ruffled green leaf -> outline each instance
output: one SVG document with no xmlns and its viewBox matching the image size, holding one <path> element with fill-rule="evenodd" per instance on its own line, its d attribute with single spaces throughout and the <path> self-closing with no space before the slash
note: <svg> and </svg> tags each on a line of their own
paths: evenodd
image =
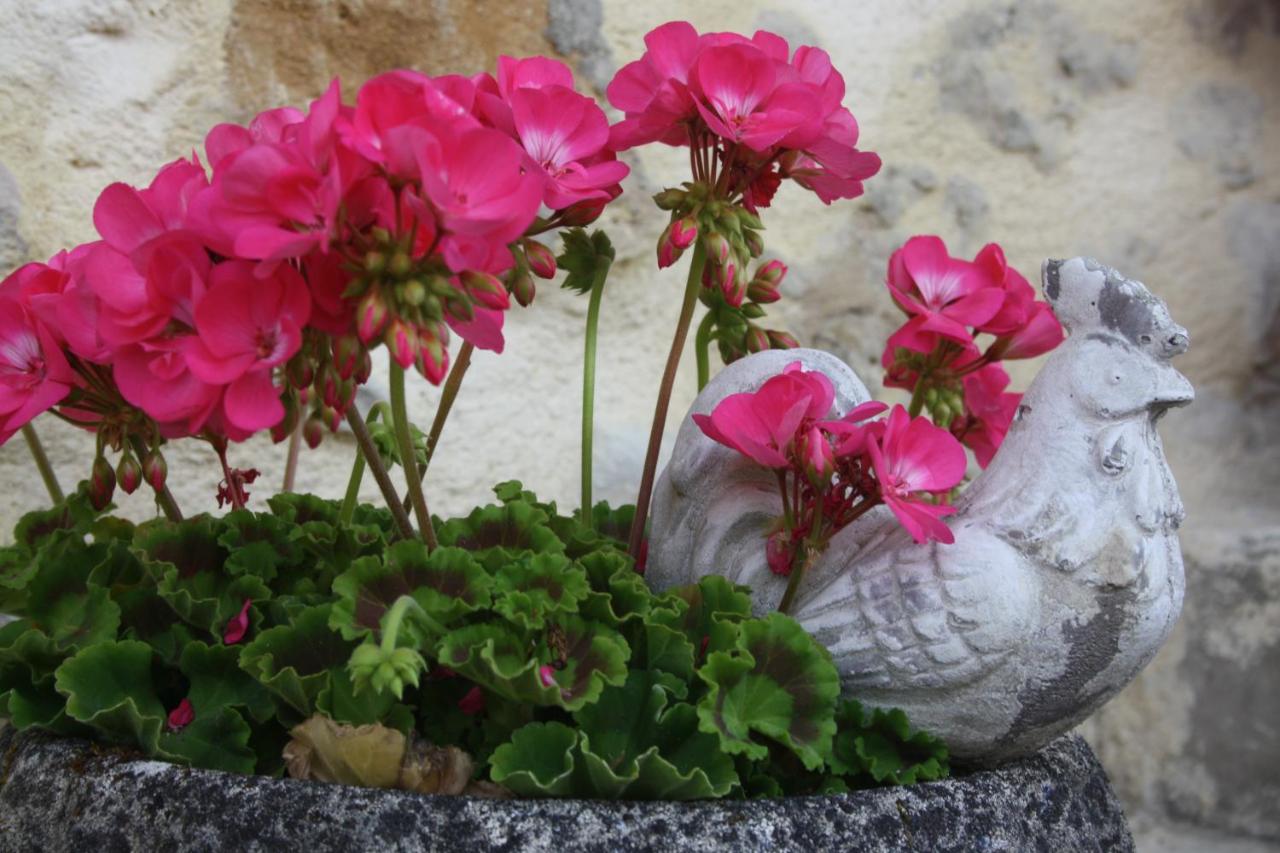
<svg viewBox="0 0 1280 853">
<path fill-rule="evenodd" d="M 33 554 L 58 531 L 88 532 L 99 512 L 93 508 L 88 498 L 87 481 L 81 481 L 76 492 L 67 496 L 66 500 L 52 508 L 30 512 L 21 517 L 14 531 L 14 543 Z"/>
<path fill-rule="evenodd" d="M 723 751 L 760 760 L 768 755 L 768 745 L 752 737 L 755 732 L 789 747 L 810 771 L 823 766 L 837 728 L 833 716 L 840 688 L 838 674 L 826 651 L 793 620 L 784 615 L 775 613 L 764 619 L 743 622 L 733 650 L 712 652 L 697 673 L 710 689 L 697 706 L 702 730 L 719 736 Z"/>
<path fill-rule="evenodd" d="M 264 686 L 239 666 L 240 648 L 232 646 L 213 645 L 195 641 L 187 644 L 183 649 L 178 667 L 191 683 L 187 697 L 195 710 L 197 720 L 222 707 L 241 709 L 256 722 L 265 722 L 274 715 L 274 703 Z"/>
<path fill-rule="evenodd" d="M 477 508 L 465 518 L 447 520 L 436 529 L 440 545 L 459 547 L 474 552 L 488 571 L 495 573 L 519 557 L 528 554 L 564 553 L 564 544 L 547 525 L 548 515 L 542 510 L 521 500 L 501 505 L 493 505 Z"/>
<path fill-rule="evenodd" d="M 329 628 L 331 605 L 323 605 L 302 610 L 293 624 L 280 626 L 261 632 L 256 639 L 241 651 L 239 661 L 241 667 L 259 681 L 282 703 L 305 717 L 314 714 L 317 695 L 329 685 L 332 670 L 345 667 L 354 646 Z"/>
<path fill-rule="evenodd" d="M 491 776 L 493 781 L 522 796 L 566 797 L 578 793 L 574 783 L 575 753 L 580 733 L 560 722 L 532 723 L 516 731 L 509 742 L 501 746 L 493 753 Z"/>
<path fill-rule="evenodd" d="M 838 727 L 828 764 L 832 772 L 849 778 L 855 783 L 866 784 L 867 776 L 874 784 L 908 784 L 945 778 L 949 773 L 949 752 L 941 741 L 927 733 L 913 730 L 904 712 L 898 709 L 864 709 L 856 700 L 844 699 L 835 714 Z"/>
<path fill-rule="evenodd" d="M 216 541 L 230 553 L 223 567 L 230 575 L 252 575 L 270 583 L 299 560 L 301 550 L 290 537 L 291 527 L 275 515 L 237 510 L 227 514 L 221 521 L 223 529 Z"/>
<path fill-rule="evenodd" d="M 254 773 L 258 754 L 250 744 L 252 733 L 250 726 L 238 712 L 230 708 L 218 708 L 212 711 L 202 711 L 197 707 L 194 720 L 177 732 L 162 729 L 153 755 L 184 765 L 244 774 Z"/>
<path fill-rule="evenodd" d="M 60 535 L 43 547 L 36 557 L 36 572 L 27 585 L 28 601 L 26 612 L 31 623 L 50 637 L 58 648 L 64 652 L 86 647 L 105 640 L 115 639 L 120 623 L 120 608 L 112 601 L 108 590 L 91 583 L 89 579 L 95 567 L 107 559 L 110 545 L 88 544 L 73 535 Z"/>
<path fill-rule="evenodd" d="M 91 727 L 107 740 L 136 744 L 149 754 L 155 750 L 167 713 L 155 693 L 152 681 L 152 649 L 140 641 L 124 640 L 102 642 L 83 649 L 63 663 L 56 672 L 56 688 L 66 699 L 66 710 L 71 717 Z"/>
<path fill-rule="evenodd" d="M 38 727 L 62 734 L 82 734 L 86 729 L 65 715 L 65 698 L 56 691 L 54 673 L 67 656 L 52 640 L 25 620 L 19 620 L 0 627 L 0 717 L 7 716 L 16 728 Z"/>
<path fill-rule="evenodd" d="M 629 649 L 624 639 L 614 631 L 570 615 L 562 616 L 531 643 L 529 635 L 501 625 L 483 624 L 468 626 L 451 632 L 442 639 L 437 656 L 443 665 L 505 698 L 540 705 L 556 705 L 573 711 L 595 701 L 606 685 L 623 683 L 626 678 Z M 548 666 L 552 683 L 544 684 L 539 669 Z"/>
<path fill-rule="evenodd" d="M 537 554 L 507 564 L 496 577 L 493 608 L 510 622 L 529 630 L 542 630 L 548 621 L 566 613 L 576 613 L 580 602 L 589 594 L 590 588 L 585 571 L 581 567 L 560 554 Z"/>
<path fill-rule="evenodd" d="M 388 547 L 385 561 L 370 557 L 356 560 L 348 570 L 334 580 L 333 589 L 338 597 L 333 610 L 332 625 L 348 639 L 358 639 L 376 634 L 384 615 L 401 596 L 410 594 L 434 622 L 448 624 L 462 615 L 490 605 L 493 580 L 470 553 L 460 548 L 439 547 L 429 555 L 420 540 L 405 540 Z M 430 634 L 429 625 L 419 623 L 411 610 L 404 626 L 419 643 Z"/>
</svg>

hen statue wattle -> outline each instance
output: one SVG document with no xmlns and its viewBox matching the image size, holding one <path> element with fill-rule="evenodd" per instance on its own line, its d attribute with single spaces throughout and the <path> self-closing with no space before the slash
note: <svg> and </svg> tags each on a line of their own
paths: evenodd
<svg viewBox="0 0 1280 853">
<path fill-rule="evenodd" d="M 1031 753 L 1084 719 L 1132 680 L 1169 636 L 1182 604 L 1185 577 L 1177 533 L 1184 511 L 1155 426 L 1166 410 L 1191 402 L 1194 389 L 1169 361 L 1188 348 L 1188 334 L 1145 287 L 1090 259 L 1048 260 L 1043 267 L 1043 293 L 1070 334 L 1031 383 L 1000 451 L 957 501 L 958 513 L 947 518 L 956 542 L 916 544 L 883 507 L 838 533 L 803 582 L 791 614 L 831 650 L 846 693 L 871 706 L 903 708 L 916 725 L 941 737 L 958 760 L 985 765 Z M 776 609 L 787 581 L 768 571 L 763 533 L 781 512 L 774 474 L 706 437 L 687 416 L 654 494 L 647 578 L 659 590 L 715 572 L 752 587 L 757 613 Z M 792 361 L 828 374 L 836 388 L 836 416 L 869 399 L 864 385 L 844 362 L 817 350 L 763 351 L 728 366 L 701 392 L 689 413 L 710 411 L 728 394 L 754 390 Z"/>
</svg>

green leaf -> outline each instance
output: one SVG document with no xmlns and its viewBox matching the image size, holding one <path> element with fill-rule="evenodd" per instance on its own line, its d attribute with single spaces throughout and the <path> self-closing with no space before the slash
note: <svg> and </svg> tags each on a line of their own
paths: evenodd
<svg viewBox="0 0 1280 853">
<path fill-rule="evenodd" d="M 476 624 L 452 631 L 443 638 L 438 649 L 438 658 L 443 665 L 508 699 L 542 705 L 558 705 L 569 710 L 575 710 L 595 701 L 606 684 L 622 684 L 626 678 L 629 649 L 622 636 L 603 626 L 590 624 L 575 616 L 567 615 L 558 618 L 540 637 L 495 624 Z M 538 669 L 550 665 L 553 682 L 544 686 Z"/>
<path fill-rule="evenodd" d="M 371 439 L 381 458 L 387 465 L 402 465 L 398 440 L 392 423 L 384 419 L 367 423 Z M 426 437 L 418 427 L 410 423 L 409 427 L 415 460 L 419 468 L 427 463 Z"/>
<path fill-rule="evenodd" d="M 601 230 L 597 230 L 588 236 L 585 228 L 573 228 L 562 231 L 563 251 L 557 258 L 557 265 L 569 273 L 561 286 L 581 294 L 590 293 L 598 269 L 602 265 L 607 269 L 614 259 L 615 253 L 607 234 Z"/>
<path fill-rule="evenodd" d="M 317 695 L 316 706 L 319 712 L 338 722 L 359 726 L 369 724 L 380 723 L 397 729 L 407 734 L 414 729 L 413 712 L 408 706 L 398 701 L 390 691 L 356 690 L 346 669 L 334 669 L 331 674 L 330 684 Z"/>
<path fill-rule="evenodd" d="M 85 733 L 84 727 L 67 717 L 65 711 L 65 698 L 55 690 L 54 673 L 67 656 L 49 637 L 25 620 L 19 620 L 0 627 L 0 717 L 7 716 L 15 727 L 21 729 L 33 726 L 68 735 Z"/>
<path fill-rule="evenodd" d="M 15 543 L 33 554 L 58 531 L 88 532 L 94 519 L 100 514 L 92 506 L 88 498 L 87 481 L 81 481 L 76 492 L 67 496 L 65 501 L 51 508 L 27 513 L 20 519 L 14 530 Z"/>
<path fill-rule="evenodd" d="M 489 572 L 495 573 L 517 558 L 530 553 L 563 553 L 565 546 L 547 525 L 548 517 L 546 512 L 528 503 L 517 501 L 502 505 L 492 505 L 478 508 L 464 519 L 451 519 L 438 526 L 437 533 L 441 545 L 459 547 L 473 552 Z"/>
<path fill-rule="evenodd" d="M 574 752 L 580 734 L 562 723 L 550 722 L 546 723 L 532 723 L 516 731 L 509 742 L 493 752 L 491 777 L 494 782 L 505 786 L 520 796 L 541 796 L 558 797 L 571 796 L 577 793 L 573 782 Z"/>
<path fill-rule="evenodd" d="M 56 672 L 56 688 L 66 699 L 67 713 L 73 718 L 92 727 L 102 736 L 110 740 L 135 744 L 149 753 L 155 749 L 167 713 L 156 696 L 152 682 L 152 649 L 140 641 L 125 640 L 102 642 L 83 649 L 63 663 Z"/>
<path fill-rule="evenodd" d="M 274 515 L 253 513 L 247 510 L 235 510 L 222 518 L 223 530 L 216 541 L 227 550 L 229 555 L 223 567 L 231 575 L 253 575 L 269 583 L 276 579 L 280 572 L 291 567 L 300 559 L 300 548 L 290 538 L 290 526 Z"/>
<path fill-rule="evenodd" d="M 851 783 L 866 786 L 867 779 L 876 784 L 908 784 L 945 778 L 949 773 L 949 756 L 947 748 L 940 740 L 924 732 L 913 731 L 905 713 L 898 709 L 864 709 L 855 699 L 844 699 L 835 714 L 838 727 L 828 764 L 832 772 L 848 778 Z"/>
<path fill-rule="evenodd" d="M 190 683 L 188 697 L 196 713 L 197 720 L 223 707 L 242 709 L 257 722 L 265 722 L 274 715 L 274 703 L 263 685 L 239 667 L 240 649 L 232 646 L 212 645 L 193 640 L 183 648 L 178 666 Z"/>
<path fill-rule="evenodd" d="M 491 602 L 492 579 L 469 552 L 455 547 L 439 547 L 429 555 L 419 540 L 405 540 L 388 547 L 385 562 L 371 557 L 361 558 L 333 582 L 333 590 L 338 596 L 332 615 L 332 626 L 348 639 L 359 639 L 376 634 L 387 610 L 403 595 L 410 595 L 435 621 L 448 624 L 460 616 L 488 606 Z M 428 626 L 416 623 L 414 613 L 410 610 L 406 625 L 420 642 L 426 638 Z"/>
<path fill-rule="evenodd" d="M 27 585 L 28 600 L 27 615 L 33 625 L 44 631 L 61 651 L 67 652 L 115 638 L 120 624 L 120 609 L 111 599 L 107 590 L 88 581 L 94 568 L 108 558 L 109 545 L 87 544 L 73 534 L 57 536 L 40 550 L 36 558 L 36 572 Z"/>
<path fill-rule="evenodd" d="M 697 673 L 710 688 L 697 707 L 702 730 L 719 736 L 723 751 L 759 759 L 768 756 L 768 746 L 752 737 L 754 732 L 788 746 L 810 771 L 823 766 L 837 728 L 833 716 L 840 688 L 838 674 L 826 651 L 793 620 L 783 614 L 775 613 L 766 618 L 743 622 L 734 650 L 713 652 Z"/>
<path fill-rule="evenodd" d="M 197 708 L 194 720 L 177 732 L 162 730 L 154 754 L 167 760 L 195 767 L 245 774 L 253 774 L 257 761 L 257 752 L 250 746 L 251 728 L 241 715 L 231 708 L 218 708 L 212 711 L 202 711 Z"/>
<path fill-rule="evenodd" d="M 283 703 L 305 717 L 314 714 L 317 695 L 329 685 L 332 671 L 345 666 L 354 646 L 328 627 L 332 605 L 323 605 L 302 610 L 293 624 L 280 626 L 262 632 L 240 652 L 240 666 L 260 682 Z"/>
<path fill-rule="evenodd" d="M 590 589 L 585 570 L 562 555 L 541 553 L 507 564 L 496 577 L 494 609 L 508 620 L 525 629 L 540 630 L 551 620 L 560 614 L 577 612 L 579 603 L 588 595 Z"/>
</svg>

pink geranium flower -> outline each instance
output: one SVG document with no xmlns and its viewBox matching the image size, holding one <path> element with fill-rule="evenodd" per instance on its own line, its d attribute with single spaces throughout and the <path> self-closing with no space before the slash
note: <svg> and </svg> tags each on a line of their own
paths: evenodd
<svg viewBox="0 0 1280 853">
<path fill-rule="evenodd" d="M 983 248 L 974 260 L 974 264 L 985 272 L 1004 292 L 1004 300 L 999 310 L 990 319 L 978 326 L 977 331 L 990 333 L 998 337 L 993 349 L 999 358 L 1009 359 L 1030 358 L 1052 350 L 1065 338 L 1065 332 L 1048 304 L 1035 298 L 1035 291 L 1023 276 L 1006 262 L 1002 249 L 994 243 Z"/>
<path fill-rule="evenodd" d="M 75 382 L 75 377 L 59 346 L 45 326 L 29 312 L 18 297 L 16 276 L 10 276 L 0 286 L 0 444 L 37 415 L 47 410 L 67 396 Z"/>
<path fill-rule="evenodd" d="M 963 448 L 950 433 L 934 425 L 924 418 L 910 418 L 905 408 L 899 405 L 892 410 L 879 436 L 866 444 L 883 500 L 916 542 L 935 540 L 950 544 L 955 536 L 940 519 L 957 511 L 953 506 L 928 502 L 926 496 L 944 493 L 959 484 L 964 475 L 966 464 Z"/>
<path fill-rule="evenodd" d="M 965 414 L 951 425 L 952 432 L 972 450 L 980 467 L 986 468 L 1004 440 L 1022 398 L 1022 394 L 1005 391 L 1010 381 L 1008 373 L 997 364 L 990 364 L 963 378 Z"/>
<path fill-rule="evenodd" d="M 114 351 L 113 376 L 118 389 L 126 401 L 142 410 L 159 424 L 162 434 L 172 438 L 200 433 L 218 407 L 222 397 L 222 387 L 209 384 L 199 379 L 189 368 L 184 352 L 193 343 L 194 335 L 182 334 L 123 346 Z"/>
<path fill-rule="evenodd" d="M 973 348 L 973 336 L 968 327 L 979 326 L 992 318 L 1004 303 L 1004 291 L 995 285 L 973 263 L 950 257 L 942 240 L 934 236 L 917 236 L 910 239 L 890 257 L 887 284 L 894 301 L 912 318 L 889 339 L 889 348 L 902 347 L 919 352 L 932 352 L 939 337 L 952 341 L 967 349 Z"/>
<path fill-rule="evenodd" d="M 790 455 L 798 433 L 805 422 L 826 417 L 834 400 L 834 386 L 822 372 L 804 370 L 799 362 L 793 362 L 782 373 L 766 381 L 758 391 L 731 395 L 723 399 L 709 415 L 695 413 L 694 420 L 708 437 L 747 456 L 765 467 L 784 469 L 790 466 Z"/>
<path fill-rule="evenodd" d="M 68 251 L 59 252 L 47 264 L 31 263 L 20 268 L 11 275 L 22 299 L 58 343 L 64 346 L 77 356 L 93 363 L 108 363 L 110 351 L 99 330 L 99 300 L 85 280 L 85 260 L 95 244 L 87 244 Z"/>
<path fill-rule="evenodd" d="M 655 141 L 671 145 L 689 144 L 688 130 L 684 123 L 698 115 L 698 109 L 688 89 L 689 74 L 698 53 L 700 41 L 696 31 L 689 22 L 675 21 L 657 27 L 645 36 L 646 52 L 641 58 L 626 65 L 618 72 L 607 87 L 606 95 L 612 105 L 626 114 L 626 118 L 611 129 L 613 147 L 620 150 Z"/>
<path fill-rule="evenodd" d="M 208 292 L 195 311 L 196 336 L 188 338 L 184 353 L 189 367 L 201 381 L 214 385 L 226 385 L 224 411 L 232 425 L 250 432 L 275 425 L 285 414 L 272 378 L 272 370 L 292 357 L 301 346 L 302 332 L 310 313 L 310 302 L 305 281 L 290 265 L 280 265 L 265 279 L 256 277 L 252 263 L 232 260 L 218 265 L 210 277 Z"/>
</svg>

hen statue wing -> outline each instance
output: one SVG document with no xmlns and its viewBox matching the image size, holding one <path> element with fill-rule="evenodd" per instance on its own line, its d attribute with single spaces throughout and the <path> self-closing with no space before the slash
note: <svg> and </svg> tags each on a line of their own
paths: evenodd
<svg viewBox="0 0 1280 853">
<path fill-rule="evenodd" d="M 850 527 L 836 536 L 814 570 L 814 583 L 800 594 L 793 616 L 831 650 L 846 690 L 904 690 L 952 687 L 973 682 L 993 672 L 1029 633 L 1034 611 L 1034 590 L 1016 552 L 984 529 L 983 524 L 958 517 L 951 525 L 956 535 L 955 544 L 915 543 L 886 511 L 873 535 Z"/>
</svg>

